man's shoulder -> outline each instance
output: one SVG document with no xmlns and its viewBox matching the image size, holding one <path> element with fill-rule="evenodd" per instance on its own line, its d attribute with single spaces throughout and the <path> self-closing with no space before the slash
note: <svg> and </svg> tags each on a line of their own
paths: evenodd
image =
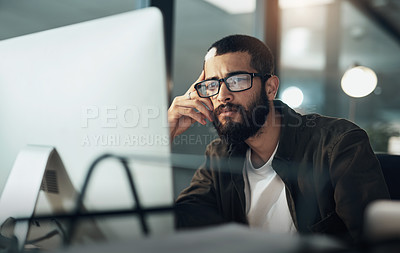
<svg viewBox="0 0 400 253">
<path fill-rule="evenodd" d="M 350 141 L 363 140 L 368 139 L 368 135 L 364 130 L 354 123 L 346 119 L 324 116 L 316 114 L 309 114 L 302 116 L 304 120 L 301 127 L 300 126 L 296 132 L 296 138 L 301 141 L 306 143 L 313 144 L 319 147 L 324 146 L 334 147 L 338 143 L 344 140 Z"/>
<path fill-rule="evenodd" d="M 328 132 L 338 134 L 349 132 L 355 130 L 363 130 L 359 126 L 352 122 L 346 119 L 326 116 L 321 115 L 317 114 L 307 114 L 302 116 L 304 120 L 303 121 L 303 127 L 310 130 L 319 130 L 324 132 Z"/>
<path fill-rule="evenodd" d="M 342 118 L 326 116 L 315 113 L 307 114 L 301 114 L 295 111 L 284 103 L 280 101 L 276 100 L 273 105 L 278 108 L 278 110 L 284 118 L 284 127 L 288 127 L 290 129 L 299 129 L 307 131 L 308 130 L 312 132 L 330 132 L 338 134 L 343 133 L 354 130 L 360 130 L 361 128 L 352 122 L 346 119 Z"/>
</svg>

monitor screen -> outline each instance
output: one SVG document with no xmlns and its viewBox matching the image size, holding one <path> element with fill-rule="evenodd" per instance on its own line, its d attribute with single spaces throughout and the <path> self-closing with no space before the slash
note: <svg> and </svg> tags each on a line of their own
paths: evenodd
<svg viewBox="0 0 400 253">
<path fill-rule="evenodd" d="M 64 165 L 74 187 L 79 191 L 85 178 L 89 165 L 99 156 L 105 153 L 125 155 L 169 157 L 170 150 L 167 117 L 168 102 L 161 12 L 154 7 L 131 12 L 6 40 L 0 42 L 0 132 L 0 189 L 4 187 L 5 183 L 19 151 L 29 145 L 41 145 L 55 147 Z M 88 209 L 97 210 L 126 208 L 134 205 L 125 174 L 120 165 L 109 162 L 104 164 L 95 174 L 90 184 L 85 202 Z M 131 159 L 132 171 L 143 206 L 173 204 L 172 184 L 172 174 L 169 162 L 155 165 L 154 161 Z M 126 232 L 109 229 L 110 233 Z"/>
</svg>

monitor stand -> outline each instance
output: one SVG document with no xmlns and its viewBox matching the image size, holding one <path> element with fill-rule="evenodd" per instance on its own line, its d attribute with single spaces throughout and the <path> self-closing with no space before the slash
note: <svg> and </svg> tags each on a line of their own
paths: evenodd
<svg viewBox="0 0 400 253">
<path fill-rule="evenodd" d="M 45 215 L 70 213 L 73 209 L 76 201 L 77 193 L 67 173 L 59 155 L 54 147 L 44 146 L 28 146 L 20 151 L 9 176 L 0 199 L 0 224 L 4 224 L 8 218 L 28 218 L 37 215 Z M 31 239 L 39 237 L 48 232 L 46 224 L 29 224 L 29 221 L 18 221 L 14 226 L 13 234 L 18 240 L 18 246 L 20 250 L 27 246 L 24 244 Z M 53 248 L 60 245 L 53 245 L 55 243 L 48 239 L 44 245 L 40 245 L 44 248 Z M 99 230 L 95 229 L 98 233 L 94 237 L 103 238 Z M 61 243 L 59 238 L 57 244 Z"/>
</svg>

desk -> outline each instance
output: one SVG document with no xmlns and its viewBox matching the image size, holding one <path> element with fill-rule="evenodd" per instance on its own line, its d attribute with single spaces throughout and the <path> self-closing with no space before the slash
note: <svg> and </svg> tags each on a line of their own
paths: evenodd
<svg viewBox="0 0 400 253">
<path fill-rule="evenodd" d="M 165 236 L 160 236 L 117 242 L 101 243 L 94 245 L 74 246 L 56 252 L 61 253 L 108 253 L 112 252 L 119 253 L 150 253 L 155 252 L 172 253 L 207 253 L 212 252 L 225 253 L 239 253 L 260 252 L 279 253 L 286 252 L 290 253 L 299 252 L 307 253 L 318 252 L 335 252 L 344 250 L 345 248 L 341 243 L 329 237 L 323 236 L 312 236 L 286 235 L 271 234 L 255 229 L 250 229 L 246 226 L 235 224 L 229 224 L 225 225 L 195 230 L 180 231 L 174 234 Z"/>
</svg>

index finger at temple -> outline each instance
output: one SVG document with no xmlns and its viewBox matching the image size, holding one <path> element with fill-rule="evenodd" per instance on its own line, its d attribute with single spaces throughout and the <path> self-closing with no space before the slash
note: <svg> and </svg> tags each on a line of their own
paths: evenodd
<svg viewBox="0 0 400 253">
<path fill-rule="evenodd" d="M 195 83 L 196 83 L 200 82 L 204 80 L 205 76 L 204 70 L 203 69 L 199 77 L 196 81 Z"/>
<path fill-rule="evenodd" d="M 196 84 L 204 80 L 205 76 L 204 71 L 203 69 L 200 75 L 196 81 L 191 85 L 190 89 L 195 90 L 195 84 Z"/>
<path fill-rule="evenodd" d="M 196 80 L 192 86 L 194 89 L 195 84 L 196 84 L 204 80 L 205 76 L 204 71 L 203 69 L 200 75 L 197 80 Z"/>
</svg>

